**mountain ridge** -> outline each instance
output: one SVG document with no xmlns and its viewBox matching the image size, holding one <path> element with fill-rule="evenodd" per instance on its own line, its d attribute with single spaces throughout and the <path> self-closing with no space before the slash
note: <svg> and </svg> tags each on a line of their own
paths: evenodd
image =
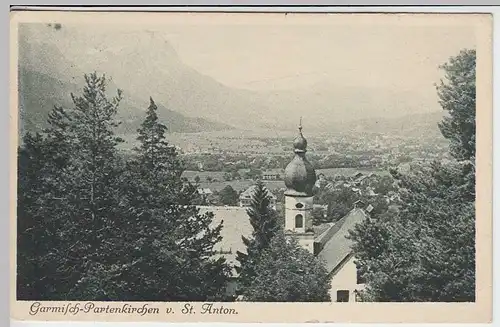
<svg viewBox="0 0 500 327">
<path fill-rule="evenodd" d="M 36 132 L 47 126 L 46 121 L 49 113 L 55 105 L 70 108 L 73 104 L 70 95 L 71 93 L 78 94 L 82 90 L 76 83 L 72 83 L 68 81 L 62 81 L 56 78 L 43 73 L 24 68 L 20 66 L 18 71 L 19 81 L 19 90 L 18 94 L 20 121 L 20 129 L 22 134 L 26 131 Z M 202 118 L 194 118 L 188 117 L 167 108 L 161 103 L 157 101 L 158 114 L 163 123 L 165 124 L 170 132 L 178 132 L 191 133 L 207 131 L 215 131 L 233 129 L 233 127 L 219 122 L 212 122 Z M 126 134 L 135 133 L 145 116 L 145 111 L 149 103 L 145 101 L 142 107 L 139 104 L 140 100 L 136 100 L 125 94 L 118 110 L 117 119 L 123 123 L 118 127 L 117 132 Z M 113 89 L 117 89 L 113 83 L 109 83 L 108 90 Z"/>
<path fill-rule="evenodd" d="M 62 92 L 66 92 L 62 83 L 79 85 L 85 71 L 106 72 L 112 79 L 110 89 L 119 86 L 124 92 L 124 106 L 119 113 L 126 118 L 124 126 L 131 130 L 137 127 L 151 96 L 159 106 L 159 110 L 170 120 L 170 130 L 178 132 L 200 132 L 234 128 L 241 129 L 257 129 L 294 130 L 301 115 L 309 129 L 321 131 L 359 129 L 364 129 L 348 122 L 360 119 L 366 119 L 365 125 L 374 120 L 390 120 L 389 113 L 396 111 L 403 115 L 428 110 L 421 96 L 411 90 L 404 92 L 381 88 L 377 89 L 357 86 L 347 86 L 340 83 L 319 83 L 303 90 L 257 91 L 229 87 L 183 63 L 174 48 L 167 39 L 154 33 L 147 37 L 142 34 L 124 34 L 100 43 L 91 39 L 76 39 L 81 43 L 85 43 L 85 48 L 65 46 L 72 34 L 64 28 L 59 31 L 46 31 L 40 26 L 34 28 L 23 27 L 20 31 L 19 65 L 55 78 L 52 83 L 61 86 Z M 46 94 L 37 94 L 36 88 L 43 90 L 43 85 L 31 88 L 35 98 L 26 103 L 36 103 L 36 97 L 46 99 Z M 377 126 L 365 127 L 376 130 Z M 51 95 L 58 90 L 50 90 Z M 139 43 L 131 42 L 132 38 Z"/>
</svg>

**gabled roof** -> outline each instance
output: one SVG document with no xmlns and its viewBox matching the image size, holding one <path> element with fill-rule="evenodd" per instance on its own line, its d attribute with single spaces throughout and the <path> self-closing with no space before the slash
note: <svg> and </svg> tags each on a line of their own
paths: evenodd
<svg viewBox="0 0 500 327">
<path fill-rule="evenodd" d="M 214 250 L 225 252 L 217 255 L 225 257 L 228 263 L 232 265 L 240 265 L 236 259 L 236 251 L 246 252 L 246 248 L 242 240 L 242 236 L 249 237 L 251 236 L 253 229 L 250 223 L 249 217 L 244 207 L 229 207 L 207 206 L 199 206 L 200 214 L 208 212 L 213 212 L 214 216 L 211 227 L 215 227 L 223 220 L 223 227 L 221 231 L 222 240 L 214 246 Z"/>
<path fill-rule="evenodd" d="M 230 265 L 240 265 L 235 256 L 237 251 L 245 252 L 246 248 L 242 240 L 242 236 L 250 237 L 253 230 L 245 207 L 199 206 L 200 214 L 207 212 L 213 212 L 214 216 L 212 224 L 213 227 L 217 225 L 223 220 L 223 227 L 221 231 L 222 240 L 214 246 L 214 250 L 223 251 L 215 256 L 224 256 Z M 351 249 L 352 241 L 347 239 L 348 231 L 353 229 L 356 224 L 363 221 L 367 216 L 361 208 L 355 208 L 340 220 L 335 223 L 328 223 L 317 226 L 313 226 L 315 236 L 315 242 L 323 245 L 322 250 L 318 253 L 318 258 L 324 260 L 329 274 L 352 252 Z M 235 277 L 236 273 L 233 269 L 233 274 Z"/>
<path fill-rule="evenodd" d="M 315 235 L 315 241 L 325 234 L 325 232 L 334 224 L 330 223 L 323 223 L 325 224 L 315 225 L 312 227 Z"/>
<path fill-rule="evenodd" d="M 358 172 L 352 175 L 352 177 L 356 179 L 356 178 L 360 178 L 360 177 L 364 176 L 364 174 L 360 172 Z"/>
<path fill-rule="evenodd" d="M 333 235 L 325 244 L 322 250 L 318 253 L 318 258 L 324 260 L 328 272 L 331 273 L 352 251 L 351 247 L 354 242 L 346 238 L 349 234 L 349 230 L 352 230 L 356 224 L 361 222 L 367 217 L 363 210 L 358 208 L 352 210 L 345 216 L 334 224 L 332 227 L 338 229 Z"/>
</svg>

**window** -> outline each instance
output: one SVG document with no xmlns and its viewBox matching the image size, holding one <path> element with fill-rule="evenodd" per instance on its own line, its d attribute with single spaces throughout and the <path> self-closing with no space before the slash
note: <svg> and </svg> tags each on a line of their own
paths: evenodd
<svg viewBox="0 0 500 327">
<path fill-rule="evenodd" d="M 295 228 L 303 228 L 303 216 L 301 214 L 297 214 L 295 217 Z"/>
<path fill-rule="evenodd" d="M 300 208 L 298 209 L 303 208 L 304 205 L 302 203 L 297 203 L 296 206 L 295 204 L 296 208 Z"/>
<path fill-rule="evenodd" d="M 347 290 L 338 290 L 337 293 L 337 302 L 349 302 L 349 291 Z"/>
</svg>

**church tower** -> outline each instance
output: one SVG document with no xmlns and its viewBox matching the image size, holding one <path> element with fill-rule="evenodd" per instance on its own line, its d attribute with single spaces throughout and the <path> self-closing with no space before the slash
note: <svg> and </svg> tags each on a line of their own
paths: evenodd
<svg viewBox="0 0 500 327">
<path fill-rule="evenodd" d="M 295 236 L 298 240 L 299 244 L 314 254 L 314 233 L 312 227 L 313 190 L 316 180 L 316 174 L 314 169 L 306 158 L 307 141 L 302 134 L 302 127 L 300 123 L 299 128 L 299 135 L 294 139 L 293 144 L 295 156 L 285 169 L 284 178 L 286 189 L 285 194 L 285 233 L 289 236 Z"/>
</svg>

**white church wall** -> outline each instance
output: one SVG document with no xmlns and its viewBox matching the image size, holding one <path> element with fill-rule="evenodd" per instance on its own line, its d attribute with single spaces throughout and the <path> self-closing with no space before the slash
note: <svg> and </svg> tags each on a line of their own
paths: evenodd
<svg viewBox="0 0 500 327">
<path fill-rule="evenodd" d="M 300 246 L 306 249 L 312 253 L 314 253 L 314 234 L 312 233 L 310 234 L 303 234 L 297 237 L 298 242 Z"/>
<path fill-rule="evenodd" d="M 301 197 L 285 196 L 285 229 L 290 230 L 301 233 L 305 232 L 307 229 L 312 228 L 312 219 L 313 197 Z M 302 227 L 298 228 L 296 226 L 296 216 L 300 214 L 303 218 L 303 222 Z"/>
<path fill-rule="evenodd" d="M 354 262 L 354 257 L 351 257 L 340 269 L 332 278 L 331 283 L 330 295 L 333 302 L 337 302 L 338 296 L 337 291 L 347 291 L 349 295 L 348 302 L 356 302 L 356 290 L 360 291 L 364 288 L 364 284 L 357 284 L 357 271 L 356 266 Z"/>
</svg>

